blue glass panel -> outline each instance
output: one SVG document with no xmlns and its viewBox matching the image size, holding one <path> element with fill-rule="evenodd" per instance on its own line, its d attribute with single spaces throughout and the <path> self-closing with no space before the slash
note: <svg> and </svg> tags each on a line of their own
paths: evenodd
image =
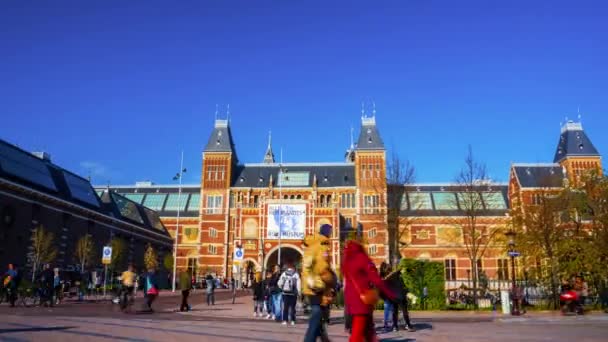
<svg viewBox="0 0 608 342">
<path fill-rule="evenodd" d="M 90 184 L 87 180 L 81 178 L 66 172 L 63 172 L 65 180 L 68 186 L 71 196 L 75 199 L 88 204 L 92 205 L 96 207 L 100 207 L 99 201 L 96 195 L 94 190 Z"/>
<path fill-rule="evenodd" d="M 412 192 L 408 193 L 409 201 L 411 210 L 432 210 L 431 194 L 428 192 Z"/>
<path fill-rule="evenodd" d="M 285 173 L 280 173 L 279 180 L 277 186 L 308 186 L 309 182 L 309 172 L 287 172 Z"/>
<path fill-rule="evenodd" d="M 435 210 L 454 210 L 458 209 L 456 198 L 455 194 L 450 192 L 440 192 L 436 193 L 433 193 L 433 197 L 435 205 Z"/>
<path fill-rule="evenodd" d="M 458 193 L 459 207 L 460 205 L 461 210 L 483 210 L 483 204 L 480 196 L 480 192 L 472 191 L 470 192 L 464 192 Z"/>
<path fill-rule="evenodd" d="M 141 204 L 144 197 L 144 194 L 134 193 L 125 193 L 127 194 L 121 193 L 121 195 L 136 203 Z"/>
<path fill-rule="evenodd" d="M 500 210 L 507 209 L 507 206 L 503 195 L 502 192 L 485 192 L 484 194 L 483 192 L 483 197 L 486 208 L 486 209 L 493 210 Z"/>
<path fill-rule="evenodd" d="M 189 194 L 187 193 L 183 193 L 182 191 L 181 195 L 181 199 L 178 193 L 172 193 L 168 195 L 168 198 L 165 204 L 164 211 L 177 211 L 179 206 L 179 211 L 185 211 L 185 209 Z M 178 200 L 179 198 L 179 202 L 178 204 Z"/>
<path fill-rule="evenodd" d="M 194 212 L 195 211 L 199 211 L 200 207 L 200 193 L 195 193 L 197 194 L 193 194 L 190 196 L 190 200 L 188 204 L 188 209 L 186 210 Z"/>
<path fill-rule="evenodd" d="M 0 143 L 0 167 L 7 173 L 34 184 L 41 186 L 50 190 L 57 191 L 57 189 L 53 179 L 47 166 L 42 160 L 28 153 L 23 152 L 3 143 Z"/>
<path fill-rule="evenodd" d="M 165 194 L 147 194 L 144 200 L 144 201 L 143 205 L 153 210 L 159 210 L 163 207 L 165 199 L 168 196 Z"/>
</svg>

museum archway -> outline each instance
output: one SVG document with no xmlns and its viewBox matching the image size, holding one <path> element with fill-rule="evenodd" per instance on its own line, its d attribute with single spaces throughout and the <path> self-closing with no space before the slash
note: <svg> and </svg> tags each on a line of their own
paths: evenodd
<svg viewBox="0 0 608 342">
<path fill-rule="evenodd" d="M 290 264 L 296 267 L 297 271 L 301 269 L 302 257 L 303 253 L 301 249 L 295 246 L 291 245 L 282 245 L 281 248 L 281 266 L 283 267 Z M 267 256 L 264 265 L 266 270 L 271 270 L 273 266 L 278 264 L 278 254 L 279 248 L 275 247 Z"/>
</svg>

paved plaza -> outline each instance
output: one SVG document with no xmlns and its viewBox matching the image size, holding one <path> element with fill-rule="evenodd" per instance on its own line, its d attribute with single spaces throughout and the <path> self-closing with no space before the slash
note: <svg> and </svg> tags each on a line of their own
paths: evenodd
<svg viewBox="0 0 608 342">
<path fill-rule="evenodd" d="M 232 341 L 302 341 L 306 327 L 306 317 L 299 317 L 296 326 L 285 326 L 263 319 L 253 317 L 251 297 L 243 292 L 233 305 L 228 292 L 218 292 L 216 306 L 206 306 L 204 293 L 199 291 L 192 296 L 193 311 L 185 313 L 176 312 L 179 296 L 164 292 L 156 305 L 156 312 L 152 314 L 137 313 L 125 314 L 119 311 L 116 304 L 87 302 L 83 303 L 69 302 L 54 308 L 29 308 L 19 307 L 12 309 L 3 304 L 0 308 L 0 341 L 135 341 L 211 341 L 215 342 Z M 532 313 L 524 317 L 513 317 L 490 313 L 448 312 L 412 312 L 417 332 L 393 332 L 379 335 L 381 341 L 605 341 L 608 334 L 608 314 L 591 314 L 581 317 L 565 317 L 551 313 Z M 329 327 L 331 341 L 348 341 L 348 336 L 343 329 L 341 313 L 337 311 L 332 313 L 336 322 Z M 141 299 L 137 299 L 136 306 L 141 305 Z M 376 319 L 381 318 L 381 313 L 376 313 Z"/>
</svg>

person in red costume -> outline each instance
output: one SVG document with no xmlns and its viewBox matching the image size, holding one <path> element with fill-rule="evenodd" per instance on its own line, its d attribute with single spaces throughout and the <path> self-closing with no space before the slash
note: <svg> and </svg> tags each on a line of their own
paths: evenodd
<svg viewBox="0 0 608 342">
<path fill-rule="evenodd" d="M 344 261 L 341 268 L 345 281 L 344 292 L 345 300 L 348 314 L 352 316 L 352 330 L 349 342 L 376 342 L 377 340 L 373 318 L 374 307 L 363 302 L 361 298 L 361 293 L 373 287 L 382 293 L 386 297 L 390 299 L 395 299 L 396 295 L 385 284 L 379 275 L 376 267 L 370 259 L 361 243 L 355 240 L 348 241 L 344 251 Z"/>
</svg>

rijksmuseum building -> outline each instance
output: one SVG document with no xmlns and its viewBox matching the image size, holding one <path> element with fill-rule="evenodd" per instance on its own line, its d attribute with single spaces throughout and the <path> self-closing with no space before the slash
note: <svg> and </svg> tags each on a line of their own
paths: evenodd
<svg viewBox="0 0 608 342">
<path fill-rule="evenodd" d="M 442 262 L 445 266 L 446 286 L 454 285 L 470 277 L 471 265 L 464 246 L 461 227 L 466 223 L 458 186 L 454 184 L 387 184 L 387 164 L 386 151 L 375 117 L 363 116 L 358 137 L 347 151 L 345 161 L 332 163 L 276 163 L 270 142 L 263 155 L 264 147 L 260 147 L 261 163 L 242 163 L 238 158 L 229 121 L 217 119 L 202 154 L 202 171 L 200 184 L 182 186 L 180 195 L 177 185 L 157 185 L 147 182 L 139 183 L 134 186 L 116 186 L 96 190 L 116 192 L 137 203 L 159 212 L 162 221 L 174 238 L 177 234 L 177 266 L 181 269 L 187 267 L 198 274 L 212 272 L 223 277 L 232 277 L 235 247 L 244 249 L 243 261 L 259 269 L 267 269 L 277 263 L 279 244 L 281 248 L 281 261 L 298 263 L 303 251 L 303 237 L 316 234 L 321 224 L 328 223 L 334 227 L 331 243 L 331 262 L 337 269 L 341 261 L 340 249 L 341 231 L 349 227 L 361 227 L 369 255 L 378 264 L 389 259 L 387 199 L 399 193 L 399 229 L 405 232 L 400 239 L 401 256 Z M 507 226 L 508 220 L 511 207 L 533 205 L 535 191 L 548 187 L 562 187 L 567 180 L 574 182 L 583 170 L 595 169 L 601 172 L 601 157 L 583 130 L 581 124 L 569 121 L 562 127 L 553 163 L 535 164 L 512 164 L 508 183 L 478 184 L 484 208 L 478 218 L 478 225 L 487 228 Z M 490 279 L 505 280 L 508 276 L 507 254 L 504 245 L 487 251 L 482 259 L 476 262 Z M 283 232 L 279 241 L 279 225 Z M 179 213 L 179 230 L 176 234 Z"/>
</svg>

